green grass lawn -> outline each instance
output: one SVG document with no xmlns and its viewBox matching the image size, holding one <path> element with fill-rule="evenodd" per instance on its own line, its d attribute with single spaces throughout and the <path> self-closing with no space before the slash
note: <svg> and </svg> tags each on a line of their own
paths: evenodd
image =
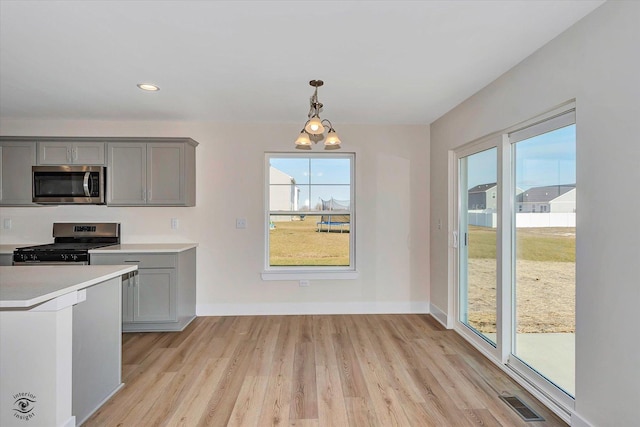
<svg viewBox="0 0 640 427">
<path fill-rule="evenodd" d="M 575 228 L 519 228 L 516 233 L 517 247 L 517 258 L 522 260 L 539 261 L 575 262 Z M 496 259 L 496 229 L 487 227 L 469 226 L 469 258 Z"/>
<path fill-rule="evenodd" d="M 274 222 L 276 228 L 269 231 L 270 245 L 270 266 L 279 266 L 312 265 L 325 266 L 349 266 L 349 228 L 345 226 L 342 233 L 334 231 L 330 232 L 318 232 L 316 223 L 320 220 L 320 216 L 307 216 L 301 221 L 282 221 Z"/>
<path fill-rule="evenodd" d="M 330 232 L 318 232 L 316 223 L 320 220 L 320 216 L 306 216 L 304 220 L 274 222 L 275 229 L 270 230 L 270 265 L 275 266 L 313 265 L 324 266 L 349 266 L 349 233 L 347 227 L 343 233 L 334 231 Z M 523 260 L 540 261 L 575 262 L 575 228 L 519 228 L 517 232 L 517 258 Z M 496 229 L 485 227 L 469 226 L 469 257 L 480 259 L 496 259 Z"/>
</svg>

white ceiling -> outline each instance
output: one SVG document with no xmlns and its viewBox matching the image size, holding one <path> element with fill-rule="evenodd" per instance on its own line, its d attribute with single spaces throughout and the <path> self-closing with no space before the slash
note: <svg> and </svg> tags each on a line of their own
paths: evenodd
<svg viewBox="0 0 640 427">
<path fill-rule="evenodd" d="M 329 118 L 338 128 L 339 123 L 429 124 L 541 47 L 602 3 L 598 1 L 542 0 L 516 1 L 120 1 L 0 1 L 0 6 L 0 117 L 28 119 L 173 120 L 201 120 L 219 122 L 303 122 L 309 109 L 310 79 L 325 80 L 318 99 L 325 104 L 323 118 Z M 142 92 L 135 85 L 142 82 L 156 83 L 162 89 L 155 93 Z"/>
</svg>

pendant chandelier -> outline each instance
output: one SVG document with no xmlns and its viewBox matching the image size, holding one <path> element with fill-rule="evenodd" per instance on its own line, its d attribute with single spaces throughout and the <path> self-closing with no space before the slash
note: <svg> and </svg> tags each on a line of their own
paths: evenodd
<svg viewBox="0 0 640 427">
<path fill-rule="evenodd" d="M 314 144 L 323 139 L 325 130 L 328 126 L 328 131 L 324 141 L 325 149 L 336 149 L 340 148 L 340 140 L 330 121 L 326 119 L 321 119 L 319 115 L 323 108 L 323 104 L 319 102 L 317 96 L 318 88 L 324 84 L 322 80 L 312 80 L 308 83 L 315 88 L 314 92 L 310 99 L 310 109 L 308 115 L 308 119 L 295 142 L 296 148 L 307 149 L 311 149 L 312 140 Z"/>
</svg>

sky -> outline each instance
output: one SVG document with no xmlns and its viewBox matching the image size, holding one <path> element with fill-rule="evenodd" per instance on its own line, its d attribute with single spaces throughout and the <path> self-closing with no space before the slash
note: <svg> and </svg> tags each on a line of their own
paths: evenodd
<svg viewBox="0 0 640 427">
<path fill-rule="evenodd" d="M 350 197 L 350 158 L 300 158 L 283 157 L 270 159 L 270 165 L 296 179 L 296 185 L 300 190 L 299 203 L 301 208 L 308 205 L 313 209 L 320 199 L 327 200 L 333 198 L 340 201 L 348 201 Z"/>
<path fill-rule="evenodd" d="M 576 183 L 576 145 L 575 124 L 515 143 L 516 186 L 523 190 L 533 187 Z M 480 184 L 497 182 L 497 149 L 493 148 L 468 157 L 468 189 Z"/>
</svg>

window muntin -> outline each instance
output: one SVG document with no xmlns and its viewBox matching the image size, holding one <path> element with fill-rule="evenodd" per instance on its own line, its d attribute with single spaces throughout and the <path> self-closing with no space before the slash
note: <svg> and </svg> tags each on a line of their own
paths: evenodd
<svg viewBox="0 0 640 427">
<path fill-rule="evenodd" d="M 354 154 L 299 154 L 267 153 L 266 158 L 267 175 L 266 196 L 267 231 L 266 246 L 266 271 L 284 270 L 355 271 L 354 252 L 354 229 L 353 225 L 354 201 L 353 170 Z"/>
</svg>

